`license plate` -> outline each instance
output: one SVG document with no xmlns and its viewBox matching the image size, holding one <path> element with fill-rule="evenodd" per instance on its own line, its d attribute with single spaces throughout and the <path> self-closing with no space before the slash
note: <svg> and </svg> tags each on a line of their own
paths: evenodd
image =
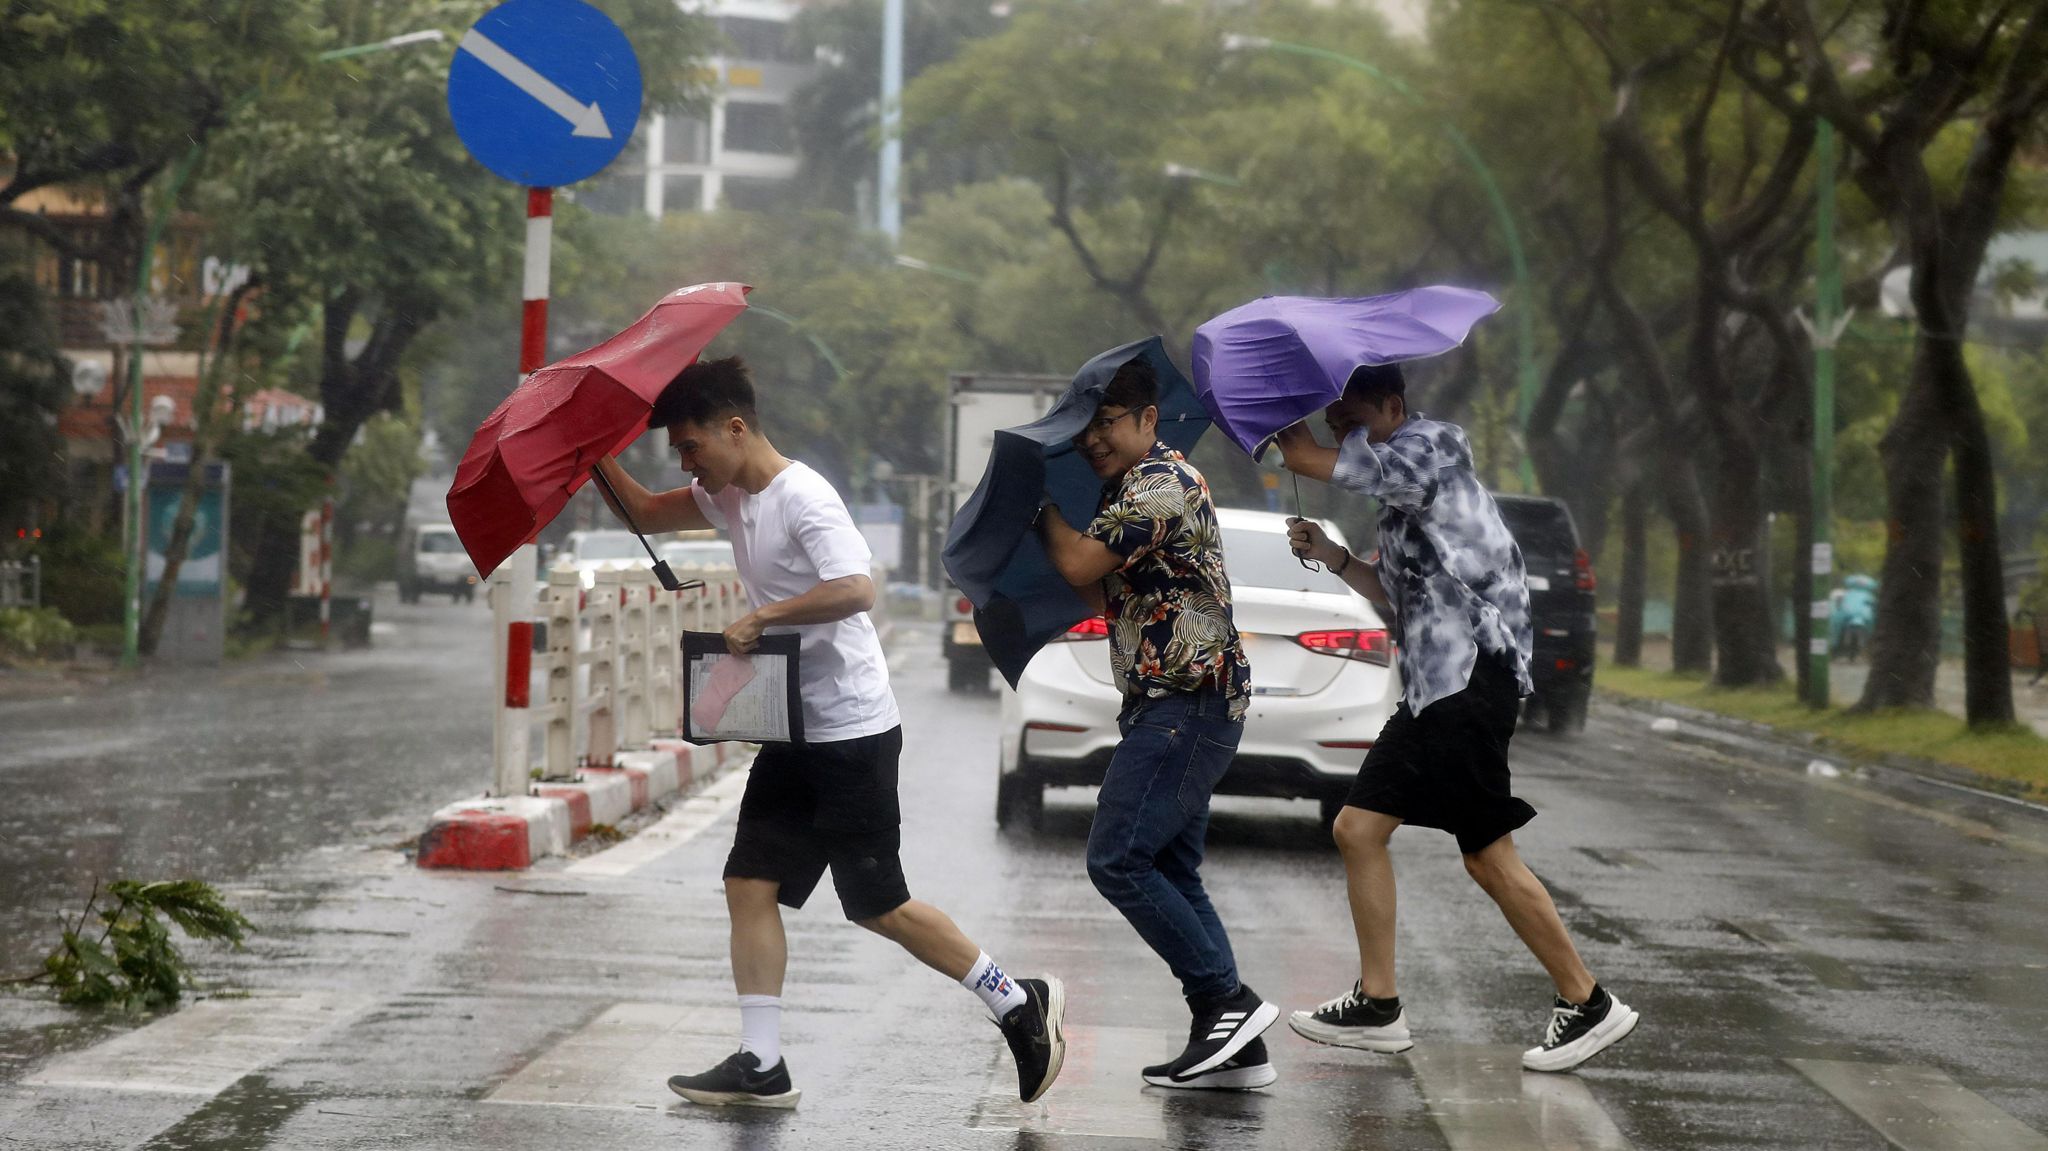
<svg viewBox="0 0 2048 1151">
<path fill-rule="evenodd" d="M 1530 591 L 1549 591 L 1551 586 L 1550 581 L 1547 577 L 1532 575 L 1526 575 L 1525 580 L 1526 589 Z"/>
<path fill-rule="evenodd" d="M 974 623 L 963 621 L 952 624 L 952 643 L 957 646 L 981 646 L 981 641 Z"/>
</svg>

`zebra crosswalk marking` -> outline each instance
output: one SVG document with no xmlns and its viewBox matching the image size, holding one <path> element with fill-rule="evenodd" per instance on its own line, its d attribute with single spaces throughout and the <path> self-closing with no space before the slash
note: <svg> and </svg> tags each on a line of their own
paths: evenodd
<svg viewBox="0 0 2048 1151">
<path fill-rule="evenodd" d="M 2048 1151 L 2048 1139 L 1933 1067 L 1814 1059 L 1787 1059 L 1787 1063 L 1877 1131 L 1899 1151 Z"/>
<path fill-rule="evenodd" d="M 1070 1020 L 1067 1030 L 1067 1048 L 1059 1080 L 1038 1103 L 1026 1104 L 1018 1100 L 1016 1070 L 1005 1052 L 991 1070 L 987 1093 L 968 1123 L 974 1129 L 1165 1141 L 1168 1137 L 1161 1097 L 1171 1092 L 1147 1091 L 1139 1075 L 1142 1067 L 1171 1058 L 1185 1038 L 1182 1034 L 1137 1028 L 1075 1026 Z"/>
<path fill-rule="evenodd" d="M 1631 1151 L 1631 1146 L 1583 1081 L 1575 1076 L 1527 1072 L 1520 1067 L 1521 1050 L 1515 1047 L 1447 1044 L 1420 1044 L 1406 1054 L 1429 1113 L 1453 1151 Z"/>
<path fill-rule="evenodd" d="M 285 1056 L 290 1050 L 351 1019 L 364 1004 L 363 1000 L 320 994 L 200 1000 L 143 1027 L 59 1059 L 22 1082 L 31 1086 L 108 1089 L 210 1096 Z"/>
<path fill-rule="evenodd" d="M 665 1084 L 669 1075 L 710 1067 L 732 1053 L 734 1045 L 733 1013 L 730 1009 L 629 1002 L 614 1004 L 593 1021 L 556 1044 L 485 1097 L 487 1102 L 626 1109 L 666 1108 L 677 1101 Z"/>
</svg>

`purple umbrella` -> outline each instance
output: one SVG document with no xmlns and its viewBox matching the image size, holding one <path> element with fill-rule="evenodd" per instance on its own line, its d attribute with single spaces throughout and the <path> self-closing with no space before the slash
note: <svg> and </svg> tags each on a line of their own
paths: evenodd
<svg viewBox="0 0 2048 1151">
<path fill-rule="evenodd" d="M 1434 356 L 1461 345 L 1474 323 L 1498 310 L 1501 304 L 1485 291 L 1433 286 L 1364 298 L 1263 297 L 1212 318 L 1198 327 L 1193 343 L 1195 391 L 1221 431 L 1256 458 L 1268 438 L 1336 400 L 1355 368 Z"/>
</svg>

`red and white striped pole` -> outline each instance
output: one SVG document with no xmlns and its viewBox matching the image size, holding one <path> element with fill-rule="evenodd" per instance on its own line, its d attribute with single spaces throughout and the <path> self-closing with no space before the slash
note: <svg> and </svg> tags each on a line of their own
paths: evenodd
<svg viewBox="0 0 2048 1151">
<path fill-rule="evenodd" d="M 494 735 L 494 796 L 527 795 L 530 783 L 530 741 L 529 684 L 536 591 L 537 552 L 531 543 L 517 548 L 494 575 L 491 597 L 496 638 L 497 719 Z M 552 226 L 552 188 L 532 188 L 528 190 L 519 365 L 521 380 L 546 363 L 547 312 L 550 283 Z"/>
<path fill-rule="evenodd" d="M 552 188 L 533 188 L 528 190 L 527 221 L 520 359 L 519 367 L 522 377 L 544 365 L 551 262 L 552 213 Z"/>
</svg>

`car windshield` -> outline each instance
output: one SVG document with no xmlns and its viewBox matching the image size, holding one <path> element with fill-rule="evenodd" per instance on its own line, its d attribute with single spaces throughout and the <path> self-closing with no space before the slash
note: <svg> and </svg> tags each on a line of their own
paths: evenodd
<svg viewBox="0 0 2048 1151">
<path fill-rule="evenodd" d="M 1226 569 L 1233 585 L 1296 591 L 1341 594 L 1348 591 L 1347 585 L 1326 571 L 1311 571 L 1300 564 L 1289 549 L 1284 532 L 1224 528 L 1222 532 Z"/>
<path fill-rule="evenodd" d="M 628 533 L 608 533 L 600 535 L 586 536 L 577 541 L 574 548 L 574 559 L 579 560 L 629 560 L 645 554 L 635 537 Z"/>
<path fill-rule="evenodd" d="M 443 531 L 422 534 L 419 538 L 418 550 L 422 553 L 433 554 L 444 554 L 459 553 L 463 550 L 459 538 L 452 532 Z"/>
<path fill-rule="evenodd" d="M 1567 511 L 1562 505 L 1544 500 L 1503 498 L 1497 501 L 1504 522 L 1527 557 L 1560 557 L 1567 563 L 1579 547 L 1574 527 Z"/>
</svg>

